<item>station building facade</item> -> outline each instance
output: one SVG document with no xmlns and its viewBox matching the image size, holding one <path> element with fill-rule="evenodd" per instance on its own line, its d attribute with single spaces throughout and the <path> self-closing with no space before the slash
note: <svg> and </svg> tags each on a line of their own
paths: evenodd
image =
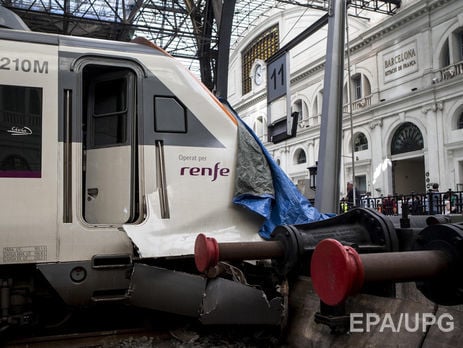
<svg viewBox="0 0 463 348">
<path fill-rule="evenodd" d="M 361 193 L 370 192 L 372 196 L 426 192 L 434 183 L 438 183 L 441 191 L 452 190 L 463 191 L 463 2 L 459 0 L 404 0 L 398 12 L 392 16 L 369 14 L 369 19 L 349 16 L 347 20 L 346 61 L 344 72 L 341 184 L 341 196 L 345 195 L 346 182 L 355 178 L 355 184 Z M 266 90 L 266 59 L 323 15 L 322 11 L 297 7 L 284 7 L 271 10 L 263 20 L 234 47 L 230 59 L 229 84 L 229 101 L 244 120 L 262 140 L 269 151 L 294 182 L 311 199 L 315 192 L 309 188 L 309 168 L 317 165 L 320 133 L 327 27 L 323 28 L 290 51 L 289 67 L 290 77 L 289 89 L 291 112 L 298 112 L 296 136 L 274 144 L 268 136 L 268 126 L 287 116 L 285 112 L 273 112 L 269 120 Z"/>
</svg>

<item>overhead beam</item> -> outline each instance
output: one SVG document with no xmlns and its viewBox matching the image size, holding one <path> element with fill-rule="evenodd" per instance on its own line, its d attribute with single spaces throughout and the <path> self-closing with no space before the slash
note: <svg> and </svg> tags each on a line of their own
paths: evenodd
<svg viewBox="0 0 463 348">
<path fill-rule="evenodd" d="M 227 98 L 228 94 L 228 75 L 229 65 L 230 45 L 233 19 L 236 0 L 225 0 L 221 8 L 219 21 L 217 21 L 219 29 L 218 36 L 218 53 L 216 71 L 216 94 L 218 97 Z"/>
<path fill-rule="evenodd" d="M 401 5 L 401 0 L 347 0 L 347 6 L 355 9 L 381 13 L 384 14 L 391 15 L 395 14 Z M 278 2 L 310 8 L 320 10 L 328 10 L 329 0 L 308 0 L 304 1 L 298 0 L 277 0 Z"/>
<path fill-rule="evenodd" d="M 275 56 L 277 57 L 293 48 L 300 43 L 319 30 L 328 23 L 328 18 L 330 17 L 326 14 L 320 18 L 306 29 L 281 48 L 270 57 L 266 61 L 273 61 Z"/>
</svg>

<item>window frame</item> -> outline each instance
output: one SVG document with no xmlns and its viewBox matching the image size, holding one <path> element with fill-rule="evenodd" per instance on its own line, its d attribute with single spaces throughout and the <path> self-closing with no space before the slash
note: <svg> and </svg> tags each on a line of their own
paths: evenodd
<svg viewBox="0 0 463 348">
<path fill-rule="evenodd" d="M 0 125 L 3 130 L 1 131 L 0 140 L 2 144 L 0 151 L 0 177 L 23 178 L 41 178 L 43 165 L 42 159 L 43 143 L 43 106 L 44 92 L 42 87 L 0 84 L 0 90 L 7 95 L 0 96 Z M 16 168 L 16 163 L 22 164 Z M 9 151 L 8 153 L 2 154 L 3 151 Z M 5 109 L 9 107 L 11 110 Z"/>
</svg>

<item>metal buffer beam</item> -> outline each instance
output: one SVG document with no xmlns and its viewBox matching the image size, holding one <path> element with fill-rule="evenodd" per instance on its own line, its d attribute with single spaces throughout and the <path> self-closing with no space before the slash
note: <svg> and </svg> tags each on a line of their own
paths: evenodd
<svg viewBox="0 0 463 348">
<path fill-rule="evenodd" d="M 195 245 L 195 261 L 197 268 L 200 272 L 206 272 L 210 269 L 216 267 L 220 261 L 256 260 L 265 259 L 272 259 L 275 271 L 280 275 L 286 275 L 294 271 L 304 273 L 308 273 L 311 257 L 316 245 L 325 238 L 332 238 L 350 244 L 355 244 L 360 252 L 381 252 L 397 250 L 398 244 L 394 227 L 389 220 L 375 211 L 362 208 L 358 208 L 330 219 L 309 224 L 278 226 L 272 233 L 270 241 L 246 243 L 219 243 L 213 238 L 209 238 L 202 234 L 198 235 Z"/>
<path fill-rule="evenodd" d="M 356 249 L 333 239 L 327 239 L 320 242 L 315 249 L 311 262 L 311 273 L 313 286 L 323 303 L 333 306 L 340 305 L 350 296 L 359 293 L 364 286 L 371 283 L 416 281 L 418 289 L 431 301 L 444 305 L 454 305 L 463 303 L 463 277 L 461 277 L 461 270 L 463 266 L 463 226 L 455 224 L 435 224 L 423 229 L 418 235 L 412 251 L 387 253 L 365 254 L 359 255 Z"/>
</svg>

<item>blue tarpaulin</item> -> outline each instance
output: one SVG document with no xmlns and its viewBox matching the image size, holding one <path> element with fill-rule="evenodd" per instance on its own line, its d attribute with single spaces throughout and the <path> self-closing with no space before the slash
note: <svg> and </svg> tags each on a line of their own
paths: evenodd
<svg viewBox="0 0 463 348">
<path fill-rule="evenodd" d="M 262 216 L 265 220 L 259 232 L 260 236 L 265 239 L 269 239 L 272 232 L 276 226 L 281 225 L 310 223 L 332 217 L 332 215 L 320 213 L 297 188 L 286 174 L 275 161 L 252 130 L 237 116 L 239 121 L 238 134 L 237 182 L 235 184 L 235 194 L 233 203 L 244 207 Z"/>
</svg>

